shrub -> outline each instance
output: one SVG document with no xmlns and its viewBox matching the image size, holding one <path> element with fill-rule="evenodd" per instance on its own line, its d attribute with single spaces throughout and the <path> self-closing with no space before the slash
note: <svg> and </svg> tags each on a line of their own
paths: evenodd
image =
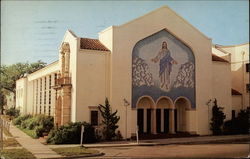
<svg viewBox="0 0 250 159">
<path fill-rule="evenodd" d="M 26 125 L 27 129 L 31 130 L 35 128 L 38 124 L 37 125 L 36 119 L 36 118 L 34 117 L 30 118 L 24 121 L 27 122 L 27 127 Z"/>
<path fill-rule="evenodd" d="M 62 126 L 57 129 L 53 129 L 52 132 L 51 130 L 48 136 L 47 143 L 54 144 L 75 144 L 80 143 L 81 131 L 81 126 L 84 125 L 84 132 L 83 143 L 91 143 L 96 142 L 97 139 L 96 138 L 94 128 L 89 124 L 85 122 L 77 122 L 73 123 L 70 123 Z"/>
<path fill-rule="evenodd" d="M 249 106 L 246 110 L 242 110 L 239 112 L 237 117 L 231 120 L 226 121 L 224 124 L 223 129 L 223 134 L 227 134 L 225 135 L 232 134 L 248 134 L 250 126 L 249 120 L 250 118 L 250 110 Z"/>
<path fill-rule="evenodd" d="M 48 116 L 44 115 L 37 115 L 33 116 L 29 115 L 24 115 L 19 117 L 15 119 L 14 119 L 13 123 L 20 126 L 20 128 L 29 130 L 33 130 L 35 134 L 35 136 L 40 137 L 44 136 L 43 135 L 43 133 L 49 133 L 51 129 L 52 129 L 54 125 L 53 124 L 53 117 Z"/>
<path fill-rule="evenodd" d="M 20 115 L 20 110 L 13 107 L 10 108 L 6 110 L 6 115 L 8 115 L 16 118 L 17 117 Z"/>
<path fill-rule="evenodd" d="M 41 137 L 43 136 L 43 134 L 45 131 L 44 127 L 41 125 L 37 126 L 36 126 L 34 130 L 35 130 L 36 136 Z"/>
<path fill-rule="evenodd" d="M 97 141 L 97 137 L 96 136 L 94 127 L 90 124 L 88 123 L 84 123 L 84 128 L 83 139 L 83 143 L 93 143 Z"/>
<path fill-rule="evenodd" d="M 227 135 L 232 134 L 230 135 L 237 134 L 238 131 L 237 128 L 238 130 L 237 125 L 237 120 L 236 119 L 232 119 L 232 120 L 225 121 L 224 125 L 223 126 L 223 134 Z"/>
<path fill-rule="evenodd" d="M 54 121 L 53 117 L 49 116 L 42 115 L 38 116 L 38 117 L 37 121 L 38 125 L 42 126 L 44 132 L 49 133 L 50 131 L 54 126 Z"/>
<path fill-rule="evenodd" d="M 13 124 L 16 125 L 21 125 L 21 123 L 27 119 L 33 117 L 31 115 L 27 114 L 28 115 L 23 115 L 18 117 L 13 120 Z"/>
</svg>

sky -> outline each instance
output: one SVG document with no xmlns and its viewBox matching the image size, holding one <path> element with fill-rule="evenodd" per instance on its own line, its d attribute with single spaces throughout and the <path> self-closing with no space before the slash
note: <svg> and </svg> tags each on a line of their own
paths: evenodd
<svg viewBox="0 0 250 159">
<path fill-rule="evenodd" d="M 124 1 L 120 0 L 106 1 L 62 1 L 56 0 L 50 1 L 46 0 L 28 1 L 9 1 L 5 0 L 1 2 L 1 64 L 8 65 L 20 62 L 33 62 L 41 60 L 49 64 L 50 63 L 58 60 L 58 49 L 65 33 L 67 29 L 72 30 L 78 37 L 93 38 L 98 38 L 98 33 L 108 27 L 114 25 L 114 26 L 121 25 L 129 21 L 144 15 L 164 5 L 169 7 L 208 37 L 211 38 L 214 44 L 227 45 L 234 45 L 249 42 L 249 4 L 248 0 L 205 0 L 197 1 L 182 0 L 176 1 L 172 0 L 158 1 Z"/>
</svg>

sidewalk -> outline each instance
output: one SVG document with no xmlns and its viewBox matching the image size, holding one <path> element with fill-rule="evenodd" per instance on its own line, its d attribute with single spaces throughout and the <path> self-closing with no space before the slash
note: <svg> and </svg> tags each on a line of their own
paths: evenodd
<svg viewBox="0 0 250 159">
<path fill-rule="evenodd" d="M 23 147 L 29 151 L 37 158 L 57 158 L 62 157 L 62 156 L 53 151 L 47 146 L 40 143 L 37 139 L 33 139 L 29 136 L 27 135 L 23 132 L 14 126 L 12 125 L 10 125 L 10 132 L 13 136 L 21 145 Z"/>
</svg>

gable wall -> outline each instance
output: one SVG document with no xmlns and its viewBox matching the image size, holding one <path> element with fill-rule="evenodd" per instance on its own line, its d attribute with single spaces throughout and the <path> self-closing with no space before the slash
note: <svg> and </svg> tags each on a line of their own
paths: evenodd
<svg viewBox="0 0 250 159">
<path fill-rule="evenodd" d="M 211 78 L 212 69 L 211 64 L 212 64 L 211 57 L 211 40 L 206 37 L 169 9 L 166 6 L 155 11 L 119 27 L 114 27 L 113 34 L 113 50 L 111 56 L 111 64 L 112 62 L 111 70 L 111 103 L 121 116 L 120 125 L 125 125 L 125 109 L 123 101 L 123 98 L 127 99 L 131 104 L 132 80 L 132 50 L 137 42 L 163 29 L 166 29 L 192 49 L 195 57 L 196 67 L 195 66 L 196 72 L 196 113 L 192 113 L 192 119 L 196 132 L 200 134 L 208 134 L 208 118 L 203 114 L 207 115 L 207 108 L 204 108 L 204 104 L 212 97 Z M 128 123 L 132 127 L 127 129 L 135 132 L 136 121 L 135 117 L 137 113 L 130 108 L 128 111 Z M 126 128 L 120 128 L 123 133 Z M 203 120 L 196 120 L 197 118 Z M 131 132 L 127 133 L 131 135 Z"/>
</svg>

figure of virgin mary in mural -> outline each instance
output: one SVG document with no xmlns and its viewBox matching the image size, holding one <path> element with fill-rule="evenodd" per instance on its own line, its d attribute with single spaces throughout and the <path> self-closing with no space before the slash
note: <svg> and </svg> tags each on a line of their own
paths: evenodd
<svg viewBox="0 0 250 159">
<path fill-rule="evenodd" d="M 159 76 L 161 84 L 160 88 L 168 90 L 170 89 L 170 74 L 172 70 L 172 65 L 177 63 L 171 56 L 171 54 L 168 48 L 167 47 L 167 43 L 165 40 L 162 44 L 162 48 L 159 52 L 155 58 L 151 59 L 152 62 L 156 63 L 160 60 L 159 64 L 160 68 L 159 72 Z"/>
</svg>

